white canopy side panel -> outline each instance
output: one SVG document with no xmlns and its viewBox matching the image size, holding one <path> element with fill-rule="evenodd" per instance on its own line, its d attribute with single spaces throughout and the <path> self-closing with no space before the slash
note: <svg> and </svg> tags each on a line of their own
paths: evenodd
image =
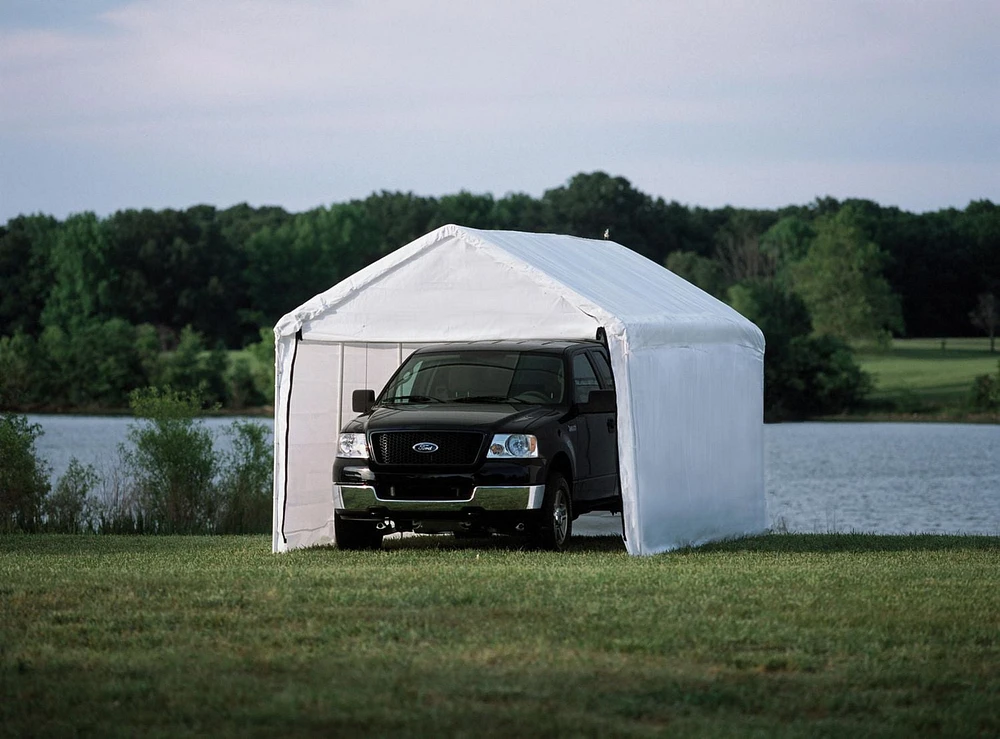
<svg viewBox="0 0 1000 739">
<path fill-rule="evenodd" d="M 763 490 L 763 362 L 756 350 L 730 345 L 658 347 L 630 352 L 627 371 L 631 392 L 631 440 L 636 461 L 636 524 L 639 530 L 635 553 L 651 554 L 718 539 L 761 532 L 768 526 Z"/>
<path fill-rule="evenodd" d="M 295 360 L 290 372 L 289 395 L 282 407 L 282 420 L 287 419 L 287 431 L 279 438 L 277 434 L 275 449 L 276 511 L 273 551 L 278 552 L 303 547 L 333 543 L 335 539 L 333 525 L 332 470 L 336 452 L 336 441 L 342 425 L 356 415 L 352 409 L 352 394 L 355 389 L 380 389 L 399 365 L 418 345 L 299 341 L 295 346 Z"/>
<path fill-rule="evenodd" d="M 619 453 L 619 480 L 622 498 L 622 511 L 626 548 L 631 555 L 641 554 L 639 547 L 640 540 L 637 486 L 637 463 L 635 429 L 633 417 L 633 388 L 629 372 L 630 351 L 628 331 L 616 320 L 605 326 L 617 398 L 617 438 Z"/>
<path fill-rule="evenodd" d="M 342 346 L 314 344 L 299 341 L 288 402 L 288 429 L 284 447 L 287 489 L 297 492 L 283 501 L 283 523 L 282 534 L 290 548 L 328 543 L 333 540 L 331 513 L 331 473 L 338 430 L 337 423 L 341 410 L 341 398 L 333 379 L 344 358 Z M 326 468 L 321 461 L 329 459 L 331 464 Z"/>
</svg>

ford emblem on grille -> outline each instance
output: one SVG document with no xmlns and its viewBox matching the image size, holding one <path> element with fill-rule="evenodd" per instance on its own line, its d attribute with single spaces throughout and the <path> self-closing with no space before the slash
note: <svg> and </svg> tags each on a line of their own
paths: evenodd
<svg viewBox="0 0 1000 739">
<path fill-rule="evenodd" d="M 413 445 L 412 449 L 417 452 L 422 453 L 433 453 L 439 449 L 438 445 L 431 442 L 421 442 Z"/>
</svg>

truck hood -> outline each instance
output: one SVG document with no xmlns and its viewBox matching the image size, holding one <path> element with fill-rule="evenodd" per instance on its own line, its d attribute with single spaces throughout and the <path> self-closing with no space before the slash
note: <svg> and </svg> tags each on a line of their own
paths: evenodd
<svg viewBox="0 0 1000 739">
<path fill-rule="evenodd" d="M 411 429 L 472 430 L 499 433 L 528 433 L 541 421 L 562 415 L 566 410 L 557 408 L 533 406 L 526 407 L 508 403 L 492 403 L 488 404 L 449 404 L 445 405 L 427 404 L 415 404 L 375 407 L 369 415 L 362 415 L 348 423 L 344 428 L 345 432 L 371 432 L 388 430 Z"/>
</svg>

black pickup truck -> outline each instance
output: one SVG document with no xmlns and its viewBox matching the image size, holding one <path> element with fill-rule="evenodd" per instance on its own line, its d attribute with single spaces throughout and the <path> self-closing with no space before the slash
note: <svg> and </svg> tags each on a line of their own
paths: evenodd
<svg viewBox="0 0 1000 739">
<path fill-rule="evenodd" d="M 492 533 L 529 535 L 541 549 L 563 550 L 570 538 L 573 520 L 583 512 L 621 510 L 618 464 L 614 381 L 606 348 L 598 341 L 538 341 L 452 343 L 425 347 L 414 352 L 396 372 L 376 399 L 373 390 L 355 390 L 352 408 L 361 415 L 348 423 L 341 432 L 333 471 L 335 536 L 339 547 L 347 549 L 379 549 L 383 535 L 401 531 L 477 536 Z"/>
</svg>

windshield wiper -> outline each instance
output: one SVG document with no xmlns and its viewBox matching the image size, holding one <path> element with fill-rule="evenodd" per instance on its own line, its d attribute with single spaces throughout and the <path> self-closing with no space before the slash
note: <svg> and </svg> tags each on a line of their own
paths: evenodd
<svg viewBox="0 0 1000 739">
<path fill-rule="evenodd" d="M 506 396 L 498 395 L 480 395 L 478 396 L 460 397 L 453 399 L 453 402 L 460 403 L 525 403 L 525 401 Z"/>
<path fill-rule="evenodd" d="M 429 403 L 442 403 L 443 401 L 438 398 L 422 395 L 403 395 L 385 399 L 381 404 L 394 404 L 398 402 Z"/>
</svg>

